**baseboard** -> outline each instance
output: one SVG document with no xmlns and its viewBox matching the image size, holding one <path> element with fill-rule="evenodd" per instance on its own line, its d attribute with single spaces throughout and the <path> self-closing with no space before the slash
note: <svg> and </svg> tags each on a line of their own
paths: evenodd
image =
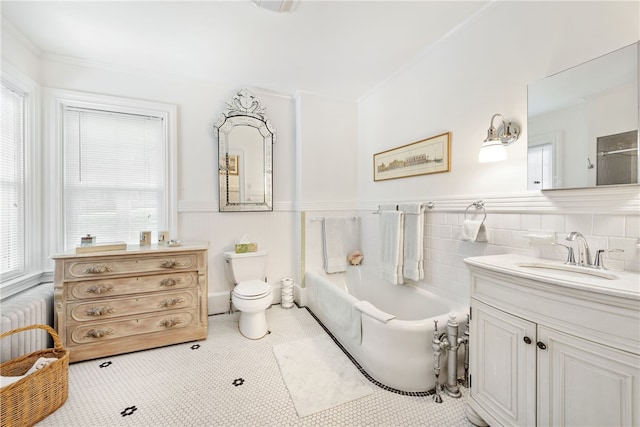
<svg viewBox="0 0 640 427">
<path fill-rule="evenodd" d="M 294 301 L 301 307 L 306 307 L 307 305 L 307 290 L 308 289 L 300 287 L 301 286 L 297 284 L 298 283 L 294 284 Z"/>
<path fill-rule="evenodd" d="M 280 304 L 281 300 L 281 287 L 278 281 L 278 284 L 274 285 L 274 284 L 271 285 L 272 295 L 272 305 L 279 304 Z"/>
<path fill-rule="evenodd" d="M 230 308 L 230 291 L 223 291 L 219 292 L 210 292 L 208 295 L 208 315 L 219 314 L 229 312 Z"/>
</svg>

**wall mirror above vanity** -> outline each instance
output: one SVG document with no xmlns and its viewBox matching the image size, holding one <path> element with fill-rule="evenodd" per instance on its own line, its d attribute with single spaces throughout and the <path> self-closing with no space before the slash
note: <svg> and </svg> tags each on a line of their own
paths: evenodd
<svg viewBox="0 0 640 427">
<path fill-rule="evenodd" d="M 227 101 L 225 110 L 214 125 L 214 132 L 218 140 L 219 156 L 219 211 L 226 212 L 272 211 L 272 145 L 275 141 L 276 133 L 265 113 L 265 108 L 250 90 L 244 88 L 234 96 L 231 101 Z"/>
<path fill-rule="evenodd" d="M 587 188 L 611 185 L 638 185 L 638 137 L 640 96 L 639 91 L 639 70 L 638 66 L 640 41 L 528 85 L 528 190 L 544 190 L 570 188 Z"/>
</svg>

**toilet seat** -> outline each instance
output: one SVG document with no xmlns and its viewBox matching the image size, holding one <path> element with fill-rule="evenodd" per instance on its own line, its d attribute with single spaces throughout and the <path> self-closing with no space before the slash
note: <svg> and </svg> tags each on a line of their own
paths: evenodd
<svg viewBox="0 0 640 427">
<path fill-rule="evenodd" d="M 264 297 L 271 293 L 271 289 L 268 283 L 258 280 L 251 280 L 242 282 L 236 285 L 233 291 L 236 297 L 246 300 L 259 299 Z"/>
</svg>

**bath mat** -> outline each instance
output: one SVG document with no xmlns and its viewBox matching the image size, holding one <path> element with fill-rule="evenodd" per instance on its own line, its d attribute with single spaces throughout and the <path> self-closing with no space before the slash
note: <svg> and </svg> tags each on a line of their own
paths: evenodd
<svg viewBox="0 0 640 427">
<path fill-rule="evenodd" d="M 273 346 L 273 350 L 283 378 L 294 404 L 298 416 L 303 417 L 358 399 L 373 393 L 373 386 L 359 371 L 327 334 L 315 337 Z"/>
</svg>

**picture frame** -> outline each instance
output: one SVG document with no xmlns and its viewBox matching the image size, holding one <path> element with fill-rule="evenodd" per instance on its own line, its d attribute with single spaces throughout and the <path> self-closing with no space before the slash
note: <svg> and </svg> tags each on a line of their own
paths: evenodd
<svg viewBox="0 0 640 427">
<path fill-rule="evenodd" d="M 446 132 L 441 134 L 375 154 L 373 156 L 374 181 L 378 181 L 445 172 L 449 172 L 451 165 L 451 132 Z"/>
<path fill-rule="evenodd" d="M 237 155 L 229 155 L 228 158 L 228 171 L 229 175 L 238 175 L 239 173 L 239 156 Z"/>
</svg>

